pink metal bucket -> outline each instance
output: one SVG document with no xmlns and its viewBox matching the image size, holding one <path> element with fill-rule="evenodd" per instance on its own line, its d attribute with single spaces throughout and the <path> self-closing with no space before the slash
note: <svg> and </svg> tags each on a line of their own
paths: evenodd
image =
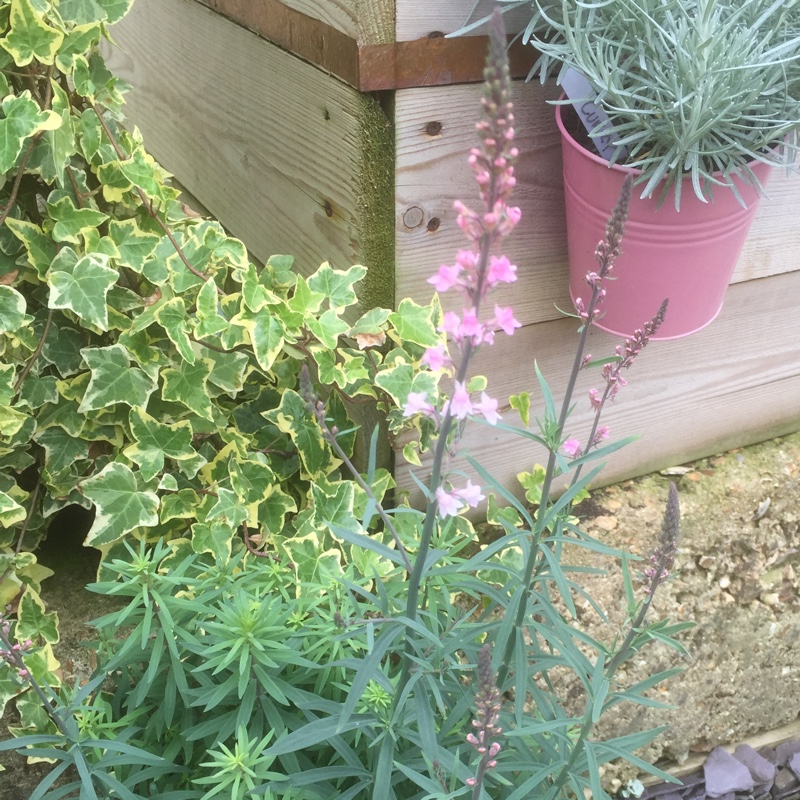
<svg viewBox="0 0 800 800">
<path fill-rule="evenodd" d="M 759 202 L 758 189 L 739 180 L 737 187 L 748 208 L 743 208 L 730 190 L 715 186 L 714 202 L 704 204 L 695 194 L 690 180 L 686 178 L 682 187 L 680 212 L 676 211 L 672 194 L 657 209 L 657 197 L 642 200 L 634 189 L 620 255 L 612 271 L 613 281 L 606 283 L 607 294 L 598 327 L 610 333 L 627 337 L 655 315 L 665 297 L 670 299 L 666 318 L 654 340 L 672 339 L 691 335 L 711 323 L 720 312 L 726 291 Z M 604 235 L 606 223 L 616 202 L 625 176 L 640 171 L 608 163 L 579 145 L 566 130 L 561 115 L 562 106 L 556 106 L 556 120 L 561 132 L 570 273 L 570 291 L 573 301 L 580 296 L 586 304 L 591 293 L 585 281 L 586 272 L 596 269 L 595 248 Z M 749 166 L 764 186 L 772 167 L 754 161 Z"/>
</svg>

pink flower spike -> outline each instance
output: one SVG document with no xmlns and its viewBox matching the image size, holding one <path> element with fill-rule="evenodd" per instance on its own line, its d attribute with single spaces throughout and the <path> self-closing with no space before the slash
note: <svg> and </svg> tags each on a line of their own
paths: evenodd
<svg viewBox="0 0 800 800">
<path fill-rule="evenodd" d="M 459 419 L 464 419 L 469 415 L 473 413 L 473 407 L 470 398 L 470 396 L 462 382 L 454 381 L 454 390 L 449 407 L 450 413 L 455 417 Z"/>
<path fill-rule="evenodd" d="M 609 438 L 610 434 L 610 429 L 607 425 L 602 425 L 597 428 L 597 430 L 593 439 L 593 444 L 596 446 L 604 440 Z"/>
<path fill-rule="evenodd" d="M 455 312 L 449 311 L 444 314 L 442 325 L 439 327 L 439 331 L 451 334 L 456 341 L 460 341 L 463 335 L 461 331 L 461 319 Z"/>
<path fill-rule="evenodd" d="M 465 309 L 462 323 L 460 329 L 460 335 L 472 337 L 475 345 L 480 344 L 483 337 L 483 326 L 478 320 L 475 308 Z"/>
<path fill-rule="evenodd" d="M 423 355 L 421 360 L 422 364 L 426 365 L 433 371 L 437 372 L 450 363 L 450 359 L 448 355 L 444 344 L 440 343 L 434 347 L 427 349 Z"/>
<path fill-rule="evenodd" d="M 505 255 L 500 257 L 492 256 L 489 269 L 487 276 L 487 284 L 490 288 L 501 282 L 508 283 L 515 282 L 517 279 L 516 273 L 517 267 L 511 263 Z"/>
<path fill-rule="evenodd" d="M 406 403 L 403 409 L 403 413 L 404 417 L 410 417 L 418 413 L 422 413 L 426 416 L 433 416 L 435 412 L 433 405 L 427 401 L 427 394 L 424 392 L 410 392 L 407 397 Z"/>
<path fill-rule="evenodd" d="M 457 285 L 458 279 L 462 269 L 458 264 L 451 266 L 443 264 L 435 275 L 427 279 L 428 283 L 434 286 L 437 292 L 442 293 Z"/>
<path fill-rule="evenodd" d="M 514 329 L 521 327 L 521 323 L 513 317 L 513 311 L 511 307 L 501 307 L 495 304 L 495 323 L 509 336 L 513 335 Z"/>
<path fill-rule="evenodd" d="M 465 487 L 454 491 L 453 494 L 465 501 L 471 508 L 477 508 L 480 502 L 486 498 L 481 492 L 481 487 L 473 484 L 471 480 L 468 480 Z"/>
<path fill-rule="evenodd" d="M 441 486 L 437 489 L 435 494 L 438 506 L 438 510 L 440 517 L 445 518 L 449 516 L 457 516 L 464 504 L 462 500 L 454 494 L 449 493 Z"/>
<path fill-rule="evenodd" d="M 497 411 L 498 405 L 498 401 L 485 393 L 487 392 L 481 392 L 481 398 L 480 402 L 474 405 L 474 410 L 482 414 L 489 424 L 494 425 L 502 418 Z"/>
<path fill-rule="evenodd" d="M 570 457 L 574 458 L 580 455 L 581 450 L 580 441 L 573 438 L 568 438 L 562 445 L 561 449 Z"/>
</svg>

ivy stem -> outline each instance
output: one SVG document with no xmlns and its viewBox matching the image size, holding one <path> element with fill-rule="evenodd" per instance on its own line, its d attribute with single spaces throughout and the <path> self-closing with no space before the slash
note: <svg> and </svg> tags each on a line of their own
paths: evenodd
<svg viewBox="0 0 800 800">
<path fill-rule="evenodd" d="M 150 217 L 155 221 L 165 234 L 183 263 L 189 271 L 204 282 L 208 280 L 208 276 L 196 269 L 188 259 L 170 229 L 157 213 L 154 206 L 141 187 L 135 186 L 135 190 Z M 90 106 L 96 115 L 103 129 L 120 161 L 124 161 L 129 158 L 122 149 L 112 133 L 99 108 L 89 100 Z M 215 284 L 216 291 L 219 296 L 225 296 L 223 290 Z"/>
<path fill-rule="evenodd" d="M 14 387 L 14 393 L 17 394 L 20 390 L 24 382 L 42 351 L 52 323 L 53 315 L 53 309 L 49 309 L 43 332 L 38 345 L 23 369 Z"/>
</svg>

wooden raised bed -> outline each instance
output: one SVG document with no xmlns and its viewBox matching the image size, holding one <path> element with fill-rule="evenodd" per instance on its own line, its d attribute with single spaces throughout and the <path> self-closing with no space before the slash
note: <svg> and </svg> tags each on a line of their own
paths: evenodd
<svg viewBox="0 0 800 800">
<path fill-rule="evenodd" d="M 370 267 L 364 301 L 387 304 L 408 296 L 424 303 L 431 294 L 425 279 L 464 244 L 452 207 L 454 199 L 475 200 L 476 188 L 465 159 L 473 143 L 485 40 L 482 36 L 449 40 L 440 37 L 466 21 L 474 0 L 292 0 L 137 0 L 130 16 L 111 31 L 119 47 L 110 59 L 112 68 L 132 83 L 128 118 L 142 129 L 148 149 L 261 260 L 277 252 L 294 253 L 301 268 L 311 269 L 326 259 L 339 269 L 358 262 Z M 636 433 L 643 437 L 613 457 L 602 478 L 605 483 L 800 428 L 800 212 L 800 178 L 776 173 L 736 271 L 724 311 L 709 328 L 689 339 L 651 344 L 629 375 L 630 383 L 605 417 L 614 437 Z M 555 87 L 523 82 L 534 53 L 518 46 L 512 54 L 520 154 L 516 200 L 525 215 L 506 251 L 518 267 L 519 281 L 495 300 L 513 306 L 524 327 L 478 357 L 494 395 L 501 397 L 526 389 L 536 394 L 533 364 L 537 360 L 554 388 L 563 387 L 575 341 L 575 322 L 561 317 L 556 307 L 569 308 L 559 140 L 550 106 Z M 528 444 L 475 424 L 469 428 L 463 444 L 509 486 L 517 472 L 530 467 L 540 457 Z M 588 428 L 588 402 L 579 401 L 569 433 L 582 439 Z M 617 340 L 600 332 L 592 336 L 591 351 L 595 356 L 612 353 Z M 520 30 L 525 17 L 506 15 L 510 30 Z M 396 475 L 403 488 L 413 484 L 401 466 Z M 584 374 L 581 390 L 587 390 L 599 376 Z"/>
</svg>

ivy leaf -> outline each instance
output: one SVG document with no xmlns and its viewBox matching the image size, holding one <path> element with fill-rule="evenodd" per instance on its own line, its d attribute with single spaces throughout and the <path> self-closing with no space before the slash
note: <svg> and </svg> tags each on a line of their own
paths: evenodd
<svg viewBox="0 0 800 800">
<path fill-rule="evenodd" d="M 132 6 L 134 0 L 96 0 L 106 11 L 108 24 L 113 24 L 119 21 L 128 13 Z"/>
<path fill-rule="evenodd" d="M 33 318 L 26 316 L 26 302 L 24 296 L 11 286 L 0 285 L 0 334 L 17 331 L 26 321 L 30 321 Z"/>
<path fill-rule="evenodd" d="M 48 130 L 37 140 L 26 170 L 39 173 L 48 185 L 56 181 L 63 186 L 65 169 L 75 150 L 75 140 L 69 98 L 67 94 L 56 81 L 52 81 L 53 98 L 52 103 L 53 112 L 58 115 L 59 124 Z"/>
<path fill-rule="evenodd" d="M 139 527 L 155 527 L 158 523 L 157 511 L 159 504 L 158 496 L 154 492 L 140 490 L 134 473 L 126 466 L 115 461 L 106 465 L 100 473 L 84 481 L 81 487 L 82 492 L 96 507 L 96 516 L 85 542 L 86 546 L 96 546 L 107 545 Z"/>
<path fill-rule="evenodd" d="M 222 523 L 209 524 L 203 523 L 195 523 L 192 527 L 192 550 L 199 554 L 209 552 L 224 563 L 230 561 L 231 551 L 231 544 L 234 532 L 231 528 Z"/>
<path fill-rule="evenodd" d="M 379 372 L 375 379 L 375 383 L 390 395 L 396 405 L 401 406 L 406 402 L 409 393 L 412 389 L 415 371 L 411 365 L 405 362 L 401 362 L 396 365 Z"/>
<path fill-rule="evenodd" d="M 347 336 L 354 337 L 357 335 L 378 335 L 383 332 L 383 327 L 391 313 L 388 309 L 375 308 L 370 310 L 360 317 L 350 330 Z"/>
<path fill-rule="evenodd" d="M 184 302 L 181 298 L 175 297 L 160 305 L 155 312 L 155 318 L 165 331 L 168 337 L 175 345 L 181 357 L 190 364 L 195 364 L 196 356 L 193 350 L 191 341 L 188 335 L 188 324 Z"/>
<path fill-rule="evenodd" d="M 308 286 L 314 291 L 322 294 L 327 297 L 331 309 L 339 313 L 358 301 L 353 286 L 366 275 L 367 271 L 365 267 L 358 265 L 352 267 L 346 271 L 333 270 L 327 262 L 321 266 L 317 272 L 308 278 Z"/>
<path fill-rule="evenodd" d="M 208 359 L 200 358 L 193 364 L 183 361 L 179 363 L 177 368 L 167 368 L 162 371 L 163 385 L 162 395 L 164 400 L 178 402 L 205 419 L 213 421 L 213 411 L 206 383 L 214 363 Z"/>
<path fill-rule="evenodd" d="M 88 208 L 76 208 L 72 199 L 69 195 L 64 195 L 54 202 L 47 202 L 47 209 L 50 216 L 56 221 L 52 233 L 53 239 L 58 242 L 68 242 L 76 244 L 80 243 L 79 234 L 90 229 L 94 229 L 108 219 L 108 214 Z"/>
<path fill-rule="evenodd" d="M 21 522 L 26 518 L 27 514 L 25 508 L 18 503 L 10 496 L 7 493 L 0 491 L 0 527 L 8 528 Z"/>
<path fill-rule="evenodd" d="M 308 328 L 321 343 L 330 350 L 334 350 L 338 343 L 339 336 L 347 332 L 350 327 L 347 323 L 340 319 L 334 310 L 330 309 L 317 318 L 311 317 L 307 320 L 306 324 Z"/>
<path fill-rule="evenodd" d="M 230 322 L 220 314 L 220 307 L 217 295 L 217 288 L 213 279 L 209 279 L 203 285 L 198 293 L 196 301 L 196 317 L 198 321 L 195 330 L 196 336 L 200 338 L 212 337 L 224 331 L 230 326 Z"/>
<path fill-rule="evenodd" d="M 164 469 L 165 458 L 180 460 L 194 458 L 196 454 L 191 442 L 193 433 L 191 425 L 188 421 L 180 421 L 173 424 L 160 423 L 139 407 L 133 407 L 130 412 L 129 420 L 132 434 L 136 442 L 124 450 L 124 455 L 139 466 L 143 479 L 148 482 Z"/>
<path fill-rule="evenodd" d="M 147 232 L 141 229 L 135 219 L 122 220 L 124 221 L 110 220 L 109 225 L 109 235 L 119 250 L 119 264 L 128 267 L 136 272 L 141 273 L 145 262 L 151 255 L 162 238 L 156 234 Z"/>
<path fill-rule="evenodd" d="M 3 117 L 0 121 L 0 172 L 5 173 L 13 168 L 24 146 L 25 140 L 43 130 L 53 130 L 61 124 L 61 116 L 51 111 L 42 111 L 37 103 L 33 100 L 30 92 L 26 90 L 17 96 L 11 94 L 2 100 Z M 1 46 L 4 40 L 0 40 Z"/>
<path fill-rule="evenodd" d="M 134 185 L 150 197 L 156 199 L 161 199 L 162 184 L 158 179 L 155 165 L 152 158 L 144 151 L 142 147 L 138 147 L 128 159 L 119 162 L 119 168 L 123 175 Z"/>
<path fill-rule="evenodd" d="M 63 34 L 46 24 L 43 13 L 36 11 L 29 0 L 12 0 L 10 15 L 10 33 L 0 41 L 0 46 L 13 57 L 17 67 L 25 66 L 35 59 L 44 64 L 51 65 L 64 38 Z"/>
<path fill-rule="evenodd" d="M 36 409 L 48 403 L 57 403 L 59 396 L 57 388 L 57 378 L 54 376 L 38 376 L 29 374 L 26 378 L 21 388 L 18 403 L 32 409 Z"/>
<path fill-rule="evenodd" d="M 59 49 L 55 59 L 56 67 L 63 72 L 69 74 L 73 69 L 75 56 L 91 50 L 96 46 L 100 39 L 102 29 L 98 23 L 75 26 L 67 35 Z M 94 111 L 90 110 L 86 112 L 96 118 Z"/>
<path fill-rule="evenodd" d="M 65 22 L 72 23 L 76 25 L 83 25 L 96 22 L 101 22 L 106 20 L 107 14 L 104 8 L 95 0 L 60 0 L 58 8 L 59 14 Z"/>
<path fill-rule="evenodd" d="M 57 612 L 46 613 L 46 608 L 38 593 L 31 586 L 26 586 L 19 603 L 15 636 L 20 641 L 31 640 L 36 643 L 43 641 L 54 644 L 59 641 Z"/>
<path fill-rule="evenodd" d="M 121 403 L 134 407 L 138 406 L 145 407 L 149 397 L 156 388 L 156 383 L 141 370 L 131 366 L 128 352 L 120 343 L 100 348 L 82 348 L 81 355 L 91 371 L 91 379 L 79 407 L 79 411 L 84 412 L 101 409 L 116 403 Z"/>
<path fill-rule="evenodd" d="M 303 469 L 302 478 L 312 478 L 327 474 L 335 466 L 329 449 L 325 444 L 321 428 L 301 396 L 290 388 L 283 393 L 279 408 L 261 414 L 264 418 L 276 425 L 281 432 L 289 435 L 298 451 Z"/>
<path fill-rule="evenodd" d="M 89 458 L 89 443 L 84 437 L 78 438 L 73 436 L 60 426 L 53 426 L 36 433 L 34 439 L 45 451 L 45 457 L 44 466 L 49 475 L 56 476 L 70 469 L 72 465 L 81 463 Z"/>
<path fill-rule="evenodd" d="M 160 520 L 162 524 L 173 519 L 192 519 L 196 517 L 198 509 L 201 503 L 200 498 L 194 490 L 185 488 L 173 494 L 169 494 L 161 498 Z M 168 475 L 163 476 L 171 478 L 174 476 Z M 159 488 L 166 488 L 160 484 Z"/>
<path fill-rule="evenodd" d="M 297 511 L 297 505 L 293 498 L 281 490 L 278 485 L 273 484 L 269 496 L 259 504 L 258 516 L 260 525 L 264 527 L 269 534 L 277 534 L 285 530 L 286 524 L 285 520 L 286 514 Z"/>
<path fill-rule="evenodd" d="M 277 317 L 265 310 L 255 314 L 245 308 L 231 320 L 232 324 L 242 325 L 250 334 L 253 350 L 259 365 L 265 372 L 269 371 L 284 344 L 286 331 Z"/>
<path fill-rule="evenodd" d="M 201 346 L 200 351 L 203 357 L 210 360 L 214 365 L 208 379 L 210 383 L 231 395 L 235 395 L 243 389 L 245 371 L 249 364 L 249 358 L 246 353 L 240 352 L 220 353 Z"/>
<path fill-rule="evenodd" d="M 314 515 L 318 523 L 331 524 L 352 531 L 362 531 L 363 529 L 353 513 L 354 505 L 354 491 L 355 483 L 351 481 L 342 481 L 323 487 L 315 482 L 311 486 L 311 494 L 314 505 Z"/>
<path fill-rule="evenodd" d="M 45 234 L 41 228 L 32 222 L 15 219 L 8 217 L 5 223 L 7 227 L 23 244 L 27 252 L 29 262 L 37 272 L 40 278 L 44 278 L 56 254 L 56 247 L 51 238 Z"/>
<path fill-rule="evenodd" d="M 61 250 L 53 261 L 48 279 L 50 286 L 49 307 L 55 309 L 69 309 L 87 323 L 101 330 L 108 330 L 108 310 L 106 298 L 109 291 L 118 279 L 117 271 L 107 266 L 108 258 L 101 254 L 87 255 L 79 258 L 71 248 L 66 247 Z"/>
<path fill-rule="evenodd" d="M 206 517 L 206 521 L 221 520 L 231 529 L 236 530 L 247 518 L 247 510 L 235 492 L 223 487 L 217 488 L 217 500 Z"/>
<path fill-rule="evenodd" d="M 440 341 L 440 336 L 436 329 L 434 318 L 436 311 L 433 306 L 420 306 L 410 299 L 406 298 L 401 301 L 397 311 L 389 315 L 389 321 L 395 328 L 399 337 L 403 340 L 424 347 L 435 347 Z"/>
</svg>

